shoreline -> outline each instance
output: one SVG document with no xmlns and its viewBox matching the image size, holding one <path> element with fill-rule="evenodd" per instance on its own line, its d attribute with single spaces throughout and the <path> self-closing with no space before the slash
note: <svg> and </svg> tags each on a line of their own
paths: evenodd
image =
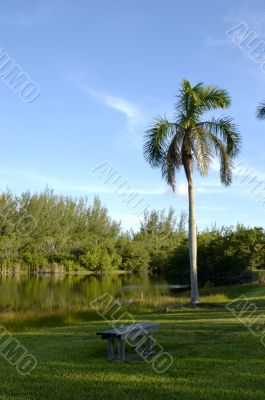
<svg viewBox="0 0 265 400">
<path fill-rule="evenodd" d="M 130 274 L 130 272 L 121 270 L 115 271 L 106 271 L 102 272 L 96 271 L 81 271 L 83 270 L 77 271 L 51 271 L 47 270 L 45 271 L 32 272 L 28 271 L 20 271 L 0 272 L 0 278 L 5 277 L 27 276 L 46 276 L 73 275 L 88 275 L 88 276 L 92 275 L 96 276 L 117 275 L 125 275 Z"/>
</svg>

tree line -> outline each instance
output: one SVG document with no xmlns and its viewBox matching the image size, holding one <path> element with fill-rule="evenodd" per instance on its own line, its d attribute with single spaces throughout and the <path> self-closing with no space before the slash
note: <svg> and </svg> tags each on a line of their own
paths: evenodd
<svg viewBox="0 0 265 400">
<path fill-rule="evenodd" d="M 33 273 L 83 271 L 90 271 L 94 273 L 104 273 L 117 271 L 134 272 L 142 272 L 173 277 L 177 282 L 187 284 L 189 280 L 189 251 L 187 225 L 187 215 L 183 212 L 177 217 L 172 209 L 161 211 L 153 210 L 145 213 L 138 231 L 123 231 L 119 222 L 110 218 L 108 211 L 96 196 L 91 205 L 86 198 L 77 198 L 55 195 L 51 189 L 45 189 L 41 194 L 22 193 L 19 197 L 9 192 L 0 194 L 0 274 L 13 274 L 21 272 Z M 228 227 L 207 229 L 198 233 L 198 271 L 200 284 L 216 285 L 226 283 L 243 282 L 253 279 L 253 271 L 265 269 L 265 231 L 261 228 L 249 228 L 239 225 L 234 228 Z"/>
</svg>

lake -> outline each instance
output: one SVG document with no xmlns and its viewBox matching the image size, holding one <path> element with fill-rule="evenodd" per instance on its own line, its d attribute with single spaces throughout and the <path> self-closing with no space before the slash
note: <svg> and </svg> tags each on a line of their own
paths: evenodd
<svg viewBox="0 0 265 400">
<path fill-rule="evenodd" d="M 136 275 L 109 275 L 100 277 L 88 275 L 49 275 L 28 277 L 23 275 L 14 277 L 0 277 L 0 312 L 11 311 L 46 310 L 55 310 L 80 308 L 88 306 L 91 301 L 106 293 L 112 295 L 114 299 L 123 304 L 129 304 L 138 298 L 158 297 L 162 295 L 170 295 L 184 288 L 175 282 L 170 282 L 161 278 L 150 278 L 146 275 L 142 276 Z"/>
</svg>

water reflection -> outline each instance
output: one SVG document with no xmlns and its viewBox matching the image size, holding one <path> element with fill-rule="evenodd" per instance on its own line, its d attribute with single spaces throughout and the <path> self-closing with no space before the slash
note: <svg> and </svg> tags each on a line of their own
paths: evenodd
<svg viewBox="0 0 265 400">
<path fill-rule="evenodd" d="M 0 311 L 9 311 L 62 309 L 74 307 L 83 307 L 88 306 L 90 302 L 105 293 L 110 293 L 114 298 L 118 298 L 127 301 L 138 295 L 151 296 L 171 293 L 181 287 L 175 283 L 169 282 L 161 278 L 151 279 L 146 275 L 142 276 L 138 275 L 109 275 L 101 277 L 91 276 L 79 276 L 56 275 L 54 276 L 39 276 L 29 277 L 25 276 L 7 277 L 0 278 Z"/>
</svg>

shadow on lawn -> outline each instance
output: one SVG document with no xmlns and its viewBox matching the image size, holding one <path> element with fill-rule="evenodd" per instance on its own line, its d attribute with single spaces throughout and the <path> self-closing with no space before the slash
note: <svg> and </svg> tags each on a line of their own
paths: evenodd
<svg viewBox="0 0 265 400">
<path fill-rule="evenodd" d="M 39 364 L 36 370 L 29 377 L 21 377 L 8 365 L 4 370 L 1 362 L 0 369 L 1 376 L 5 371 L 5 379 L 0 379 L 0 394 L 3 399 L 32 399 L 37 400 L 56 399 L 71 400 L 75 399 L 82 400 L 106 399 L 110 400 L 119 398 L 127 400 L 138 398 L 143 399 L 163 399 L 205 400 L 209 399 L 226 400 L 240 399 L 247 400 L 263 398 L 264 394 L 264 365 L 262 351 L 253 355 L 253 345 L 252 340 L 246 341 L 244 335 L 237 336 L 226 342 L 221 334 L 213 343 L 212 333 L 219 328 L 219 324 L 208 324 L 200 326 L 200 333 L 206 335 L 198 340 L 199 326 L 191 327 L 164 322 L 161 327 L 160 335 L 163 340 L 162 344 L 171 352 L 174 358 L 174 363 L 167 373 L 162 375 L 157 375 L 150 366 L 143 362 L 122 363 L 114 363 L 105 361 L 105 347 L 101 341 L 94 337 L 94 327 L 89 329 L 88 336 L 84 334 L 86 327 L 79 328 L 71 327 L 69 331 L 65 328 L 53 329 L 45 335 L 37 333 L 24 338 L 38 358 Z"/>
<path fill-rule="evenodd" d="M 191 309 L 182 308 L 168 313 L 150 313 L 138 316 L 138 320 L 161 322 L 154 338 L 173 356 L 174 362 L 172 366 L 165 374 L 159 375 L 154 372 L 151 366 L 142 361 L 119 363 L 106 361 L 106 343 L 94 335 L 98 330 L 105 329 L 109 326 L 105 321 L 93 319 L 91 313 L 82 313 L 83 322 L 69 326 L 42 329 L 15 335 L 38 360 L 38 366 L 30 376 L 22 377 L 17 374 L 15 369 L 7 364 L 4 360 L 0 360 L 0 400 L 23 399 L 41 400 L 54 399 L 102 400 L 133 399 L 138 398 L 142 400 L 157 399 L 206 400 L 210 399 L 221 400 L 254 400 L 264 397 L 264 360 L 265 350 L 257 338 L 248 331 L 226 308 L 210 309 L 201 308 Z M 265 301 L 255 301 L 259 308 L 259 313 L 264 313 Z M 65 323 L 63 319 L 55 320 L 54 323 Z"/>
</svg>

